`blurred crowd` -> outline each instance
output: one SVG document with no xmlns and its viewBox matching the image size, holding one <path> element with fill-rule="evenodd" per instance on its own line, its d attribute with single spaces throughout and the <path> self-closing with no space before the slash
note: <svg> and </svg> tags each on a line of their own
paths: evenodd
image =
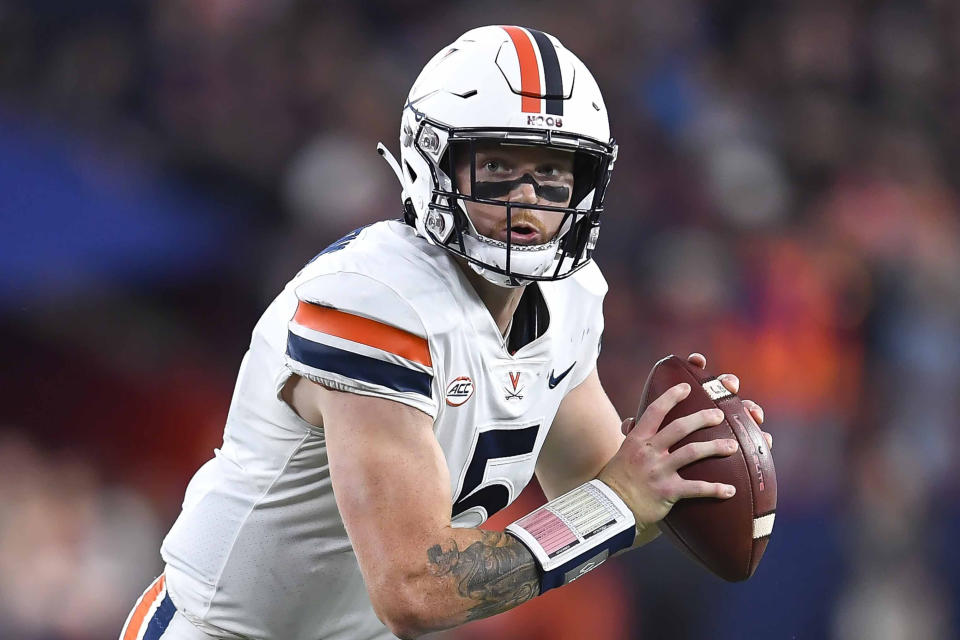
<svg viewBox="0 0 960 640">
<path fill-rule="evenodd" d="M 531 25 L 558 36 L 594 73 L 605 96 L 620 149 L 596 257 L 610 284 L 599 374 L 621 414 L 633 414 L 649 366 L 666 353 L 706 352 L 711 370 L 737 372 L 744 396 L 763 404 L 774 439 L 780 504 L 774 534 L 756 576 L 744 584 L 722 584 L 661 541 L 514 612 L 443 635 L 449 638 L 731 638 L 942 639 L 960 636 L 960 559 L 951 546 L 960 531 L 957 416 L 960 409 L 960 181 L 960 78 L 960 4 L 944 0 L 616 1 L 486 2 L 246 0 L 0 0 L 0 399 L 0 637 L 16 640 L 83 640 L 115 636 L 135 598 L 161 568 L 158 543 L 174 519 L 188 479 L 219 443 L 234 377 L 254 323 L 269 301 L 310 256 L 355 226 L 400 215 L 399 188 L 373 149 L 379 139 L 396 150 L 400 111 L 408 88 L 431 54 L 471 27 L 492 23 Z M 520 512 L 536 503 L 535 486 L 521 499 Z"/>
</svg>

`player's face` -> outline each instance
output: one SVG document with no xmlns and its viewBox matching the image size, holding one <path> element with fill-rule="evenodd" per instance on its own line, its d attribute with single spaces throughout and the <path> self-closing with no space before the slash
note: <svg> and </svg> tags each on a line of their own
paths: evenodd
<svg viewBox="0 0 960 640">
<path fill-rule="evenodd" d="M 573 153 L 545 147 L 490 144 L 476 146 L 476 197 L 496 199 L 518 204 L 510 212 L 511 230 L 507 228 L 506 207 L 465 201 L 467 212 L 480 235 L 506 242 L 509 233 L 511 243 L 528 245 L 541 244 L 552 240 L 558 231 L 563 219 L 563 213 L 522 208 L 523 203 L 565 207 L 569 206 L 573 187 Z M 461 193 L 471 196 L 470 159 L 464 154 L 456 164 L 456 181 Z"/>
</svg>

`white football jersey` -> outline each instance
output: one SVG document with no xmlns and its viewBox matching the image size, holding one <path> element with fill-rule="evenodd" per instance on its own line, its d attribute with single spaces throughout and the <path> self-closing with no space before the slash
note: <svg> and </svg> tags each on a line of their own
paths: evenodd
<svg viewBox="0 0 960 640">
<path fill-rule="evenodd" d="M 341 390 L 390 399 L 416 408 L 430 415 L 449 468 L 453 526 L 474 527 L 515 499 L 533 475 L 538 454 L 563 397 L 595 367 L 603 324 L 601 309 L 606 284 L 594 263 L 565 280 L 539 283 L 548 318 L 548 329 L 511 354 L 491 315 L 450 254 L 418 237 L 412 228 L 396 220 L 361 228 L 325 249 L 288 284 L 259 320 L 242 364 L 226 423 L 223 445 L 190 481 L 181 514 L 163 543 L 168 592 L 181 614 L 214 636 L 281 640 L 392 638 L 373 612 L 358 564 L 334 500 L 323 430 L 304 421 L 278 396 L 286 380 L 295 373 Z"/>
</svg>

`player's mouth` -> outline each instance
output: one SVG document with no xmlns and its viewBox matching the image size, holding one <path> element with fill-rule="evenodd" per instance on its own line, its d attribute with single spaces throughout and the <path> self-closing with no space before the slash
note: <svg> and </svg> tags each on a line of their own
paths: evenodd
<svg viewBox="0 0 960 640">
<path fill-rule="evenodd" d="M 510 242 L 519 245 L 527 245 L 542 244 L 546 240 L 545 235 L 537 220 L 524 217 L 521 217 L 512 224 L 508 230 L 505 226 L 497 235 L 496 239 L 506 243 L 509 234 Z"/>
<path fill-rule="evenodd" d="M 537 244 L 541 243 L 541 234 L 536 229 L 529 225 L 519 224 L 521 225 L 515 225 L 509 230 L 509 234 L 511 243 L 527 245 Z M 506 229 L 501 234 L 500 240 L 506 243 L 508 233 Z"/>
</svg>

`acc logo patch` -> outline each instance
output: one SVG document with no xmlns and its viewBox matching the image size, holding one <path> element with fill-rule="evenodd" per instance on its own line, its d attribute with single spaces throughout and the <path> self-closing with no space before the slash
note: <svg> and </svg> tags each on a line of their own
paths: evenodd
<svg viewBox="0 0 960 640">
<path fill-rule="evenodd" d="M 464 376 L 460 376 L 451 381 L 448 385 L 446 391 L 446 404 L 450 406 L 460 406 L 467 402 L 474 393 L 474 382 L 468 377 Z"/>
</svg>

